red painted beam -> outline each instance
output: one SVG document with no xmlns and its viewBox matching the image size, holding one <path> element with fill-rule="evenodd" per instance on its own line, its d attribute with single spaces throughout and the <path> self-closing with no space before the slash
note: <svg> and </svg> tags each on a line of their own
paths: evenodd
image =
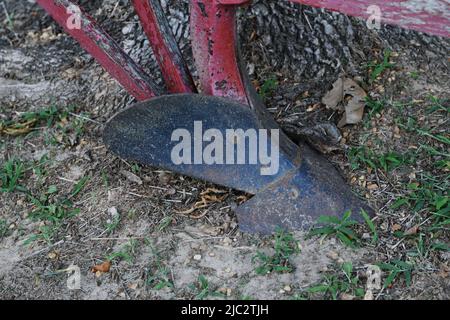
<svg viewBox="0 0 450 320">
<path fill-rule="evenodd" d="M 196 92 L 195 86 L 187 66 L 169 26 L 161 6 L 158 0 L 133 0 L 132 3 L 139 17 L 144 30 L 149 40 L 162 72 L 162 74 L 169 92 L 174 93 L 185 93 Z"/>
<path fill-rule="evenodd" d="M 69 0 L 37 0 L 37 3 L 47 11 L 58 23 L 68 33 L 79 42 L 81 46 L 95 58 L 107 71 L 114 78 L 132 95 L 137 99 L 141 101 L 146 100 L 162 93 L 155 83 L 151 79 L 120 47 L 110 36 L 97 25 L 97 23 L 78 6 Z M 79 25 L 75 24 L 78 20 Z"/>
<path fill-rule="evenodd" d="M 345 14 L 362 18 L 367 19 L 373 14 L 367 11 L 370 6 L 379 6 L 381 15 L 380 17 L 382 23 L 397 25 L 401 27 L 418 31 L 446 37 L 450 37 L 450 2 L 447 0 L 396 0 L 392 1 L 380 0 L 289 0 L 292 2 L 338 11 Z"/>
<path fill-rule="evenodd" d="M 245 104 L 249 104 L 246 94 L 245 86 L 239 69 L 239 65 L 237 49 L 236 20 L 236 7 L 233 5 L 228 5 L 227 2 L 244 2 L 237 0 L 191 0 L 191 39 L 193 51 L 202 89 L 204 94 L 225 97 Z"/>
</svg>

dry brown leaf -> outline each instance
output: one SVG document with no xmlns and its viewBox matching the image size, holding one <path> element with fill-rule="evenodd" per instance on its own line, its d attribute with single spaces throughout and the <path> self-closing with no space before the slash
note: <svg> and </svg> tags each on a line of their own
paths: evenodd
<svg viewBox="0 0 450 320">
<path fill-rule="evenodd" d="M 189 218 L 194 219 L 200 219 L 204 217 L 208 212 L 208 210 L 204 210 L 203 212 L 197 215 L 190 215 Z"/>
<path fill-rule="evenodd" d="M 91 270 L 92 272 L 97 274 L 98 273 L 106 273 L 110 271 L 111 266 L 111 262 L 108 260 L 99 265 L 97 265 L 91 268 Z"/>
<path fill-rule="evenodd" d="M 202 204 L 199 202 L 197 202 L 193 207 L 184 211 L 175 211 L 176 213 L 184 215 L 188 215 L 194 212 L 199 209 L 206 208 L 207 206 L 206 204 Z"/>
<path fill-rule="evenodd" d="M 133 173 L 125 170 L 121 170 L 120 172 L 124 177 L 125 175 L 126 179 L 139 185 L 142 185 L 143 183 L 142 179 Z"/>
<path fill-rule="evenodd" d="M 406 231 L 405 231 L 404 235 L 406 236 L 418 234 L 417 233 L 419 229 L 419 226 L 417 225 L 411 228 Z"/>
<path fill-rule="evenodd" d="M 363 117 L 365 105 L 365 99 L 367 94 L 354 80 L 347 78 L 340 78 L 333 84 L 333 88 L 323 97 L 322 102 L 329 108 L 336 110 L 345 111 L 343 118 L 339 122 L 338 127 L 342 127 L 348 124 L 355 124 L 360 122 Z"/>
<path fill-rule="evenodd" d="M 202 198 L 202 203 L 218 203 L 223 202 L 227 195 L 220 196 L 212 195 L 203 195 Z"/>
<path fill-rule="evenodd" d="M 222 194 L 227 193 L 227 191 L 214 188 L 207 188 L 207 189 L 201 192 L 200 194 L 203 195 L 211 193 L 217 193 Z"/>
<path fill-rule="evenodd" d="M 249 197 L 244 195 L 241 195 L 237 197 L 237 200 L 239 205 L 247 201 L 248 201 Z"/>
<path fill-rule="evenodd" d="M 339 107 L 339 104 L 343 101 L 344 97 L 343 90 L 344 92 L 344 83 L 343 78 L 339 78 L 333 85 L 333 88 L 323 97 L 322 102 L 324 104 L 329 108 L 336 110 L 343 110 L 342 107 Z"/>
<path fill-rule="evenodd" d="M 193 207 L 184 211 L 175 211 L 179 214 L 185 215 L 189 215 L 196 211 L 196 210 L 206 208 L 209 204 L 214 203 L 219 203 L 223 201 L 228 195 L 228 191 L 212 188 L 208 188 L 200 193 L 201 200 L 196 202 Z M 199 215 L 191 215 L 190 218 L 199 219 L 205 215 L 207 211 Z M 216 195 L 218 194 L 223 194 L 220 196 Z"/>
<path fill-rule="evenodd" d="M 367 185 L 367 189 L 373 191 L 373 190 L 377 190 L 379 188 L 377 184 L 373 183 L 371 183 Z"/>
<path fill-rule="evenodd" d="M 25 122 L 21 123 L 14 124 L 10 126 L 6 126 L 6 127 L 0 124 L 0 133 L 13 136 L 17 136 L 29 133 L 33 128 L 37 120 L 36 119 L 32 119 Z"/>
<path fill-rule="evenodd" d="M 394 224 L 391 228 L 391 229 L 393 232 L 398 231 L 402 229 L 402 226 L 398 224 Z"/>
</svg>

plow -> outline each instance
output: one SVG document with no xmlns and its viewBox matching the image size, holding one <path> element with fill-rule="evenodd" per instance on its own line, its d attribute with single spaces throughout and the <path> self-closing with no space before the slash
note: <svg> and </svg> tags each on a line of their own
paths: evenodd
<svg viewBox="0 0 450 320">
<path fill-rule="evenodd" d="M 68 0 L 37 0 L 38 4 L 46 10 L 62 28 L 74 38 L 138 102 L 112 117 L 105 126 L 103 140 L 108 149 L 121 158 L 164 169 L 251 194 L 253 197 L 235 209 L 240 229 L 245 232 L 268 234 L 279 228 L 293 230 L 310 228 L 321 215 L 341 217 L 347 212 L 352 211 L 356 220 L 362 220 L 361 210 L 373 217 L 375 211 L 354 193 L 331 163 L 305 143 L 294 143 L 283 131 L 270 114 L 249 79 L 240 52 L 237 28 L 237 9 L 250 4 L 251 0 L 190 0 L 190 21 L 191 41 L 198 81 L 194 81 L 192 76 L 174 37 L 159 0 L 130 0 L 148 38 L 165 84 L 164 89 L 134 61 L 120 47 L 78 4 Z M 376 7 L 381 22 L 444 37 L 450 37 L 450 3 L 445 0 L 416 1 L 412 0 L 383 1 L 379 0 L 292 0 L 291 2 L 337 11 L 364 19 L 373 19 L 373 11 L 368 9 Z"/>
</svg>

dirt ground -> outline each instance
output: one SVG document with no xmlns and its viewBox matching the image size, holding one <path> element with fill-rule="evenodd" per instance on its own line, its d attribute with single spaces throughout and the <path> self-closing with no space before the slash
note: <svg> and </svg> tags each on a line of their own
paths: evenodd
<svg viewBox="0 0 450 320">
<path fill-rule="evenodd" d="M 258 274 L 259 256 L 276 254 L 275 238 L 241 233 L 232 209 L 247 195 L 182 176 L 122 160 L 107 151 L 101 140 L 103 124 L 115 113 L 134 103 L 133 99 L 32 1 L 0 0 L 0 173 L 6 177 L 8 163 L 21 170 L 18 181 L 9 185 L 2 179 L 0 198 L 0 299 L 332 299 L 450 299 L 449 207 L 449 64 L 450 40 L 383 25 L 381 30 L 368 30 L 364 22 L 339 14 L 281 2 L 257 1 L 241 12 L 240 25 L 244 54 L 250 75 L 277 121 L 287 130 L 310 128 L 318 124 L 337 124 L 343 114 L 325 107 L 321 99 L 341 75 L 354 79 L 370 96 L 363 122 L 340 129 L 342 139 L 330 149 L 316 145 L 339 170 L 356 192 L 365 198 L 378 212 L 373 220 L 378 240 L 366 224 L 354 227 L 358 239 L 353 246 L 344 245 L 335 235 L 307 237 L 308 231 L 293 233 L 298 249 L 289 258 L 290 271 Z M 105 0 L 101 1 L 80 1 L 117 41 L 162 84 L 151 51 L 128 1 Z M 192 61 L 188 37 L 187 1 L 164 0 L 163 5 L 187 61 Z M 73 265 L 81 270 L 81 290 L 71 290 L 67 286 L 68 268 Z M 381 285 L 369 291 L 367 272 L 374 264 L 381 267 Z M 92 272 L 93 266 L 108 267 L 108 272 Z"/>
</svg>

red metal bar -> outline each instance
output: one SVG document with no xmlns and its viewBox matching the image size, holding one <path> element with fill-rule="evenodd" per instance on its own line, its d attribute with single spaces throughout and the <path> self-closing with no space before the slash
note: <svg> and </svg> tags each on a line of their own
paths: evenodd
<svg viewBox="0 0 450 320">
<path fill-rule="evenodd" d="M 78 41 L 82 47 L 94 57 L 106 70 L 114 78 L 132 95 L 137 99 L 141 101 L 146 100 L 162 93 L 161 91 L 148 75 L 131 59 L 109 35 L 99 27 L 97 23 L 78 6 L 69 0 L 37 0 L 37 3 L 47 11 L 65 31 Z M 68 21 L 72 21 L 77 18 L 81 23 L 79 28 L 69 28 Z M 74 11 L 78 12 L 75 18 Z"/>
<path fill-rule="evenodd" d="M 185 93 L 196 92 L 195 86 L 187 66 L 179 49 L 175 39 L 171 31 L 161 6 L 158 0 L 133 0 L 132 3 L 139 17 L 144 30 L 151 44 L 157 60 L 161 69 L 164 80 L 168 89 L 171 93 Z"/>
<path fill-rule="evenodd" d="M 249 0 L 191 0 L 191 35 L 193 51 L 202 89 L 204 94 L 230 98 L 237 101 L 245 104 L 249 104 L 246 94 L 245 85 L 240 72 L 239 67 L 238 55 L 236 51 L 237 36 L 236 33 L 236 7 L 233 5 L 247 3 Z"/>
<path fill-rule="evenodd" d="M 364 18 L 368 19 L 371 15 L 368 11 L 369 6 L 377 5 L 381 10 L 381 21 L 388 24 L 398 25 L 401 27 L 432 34 L 446 37 L 450 37 L 450 4 L 448 0 L 395 0 L 391 1 L 381 0 L 290 0 L 290 1 L 307 5 L 338 11 L 348 15 Z"/>
</svg>

